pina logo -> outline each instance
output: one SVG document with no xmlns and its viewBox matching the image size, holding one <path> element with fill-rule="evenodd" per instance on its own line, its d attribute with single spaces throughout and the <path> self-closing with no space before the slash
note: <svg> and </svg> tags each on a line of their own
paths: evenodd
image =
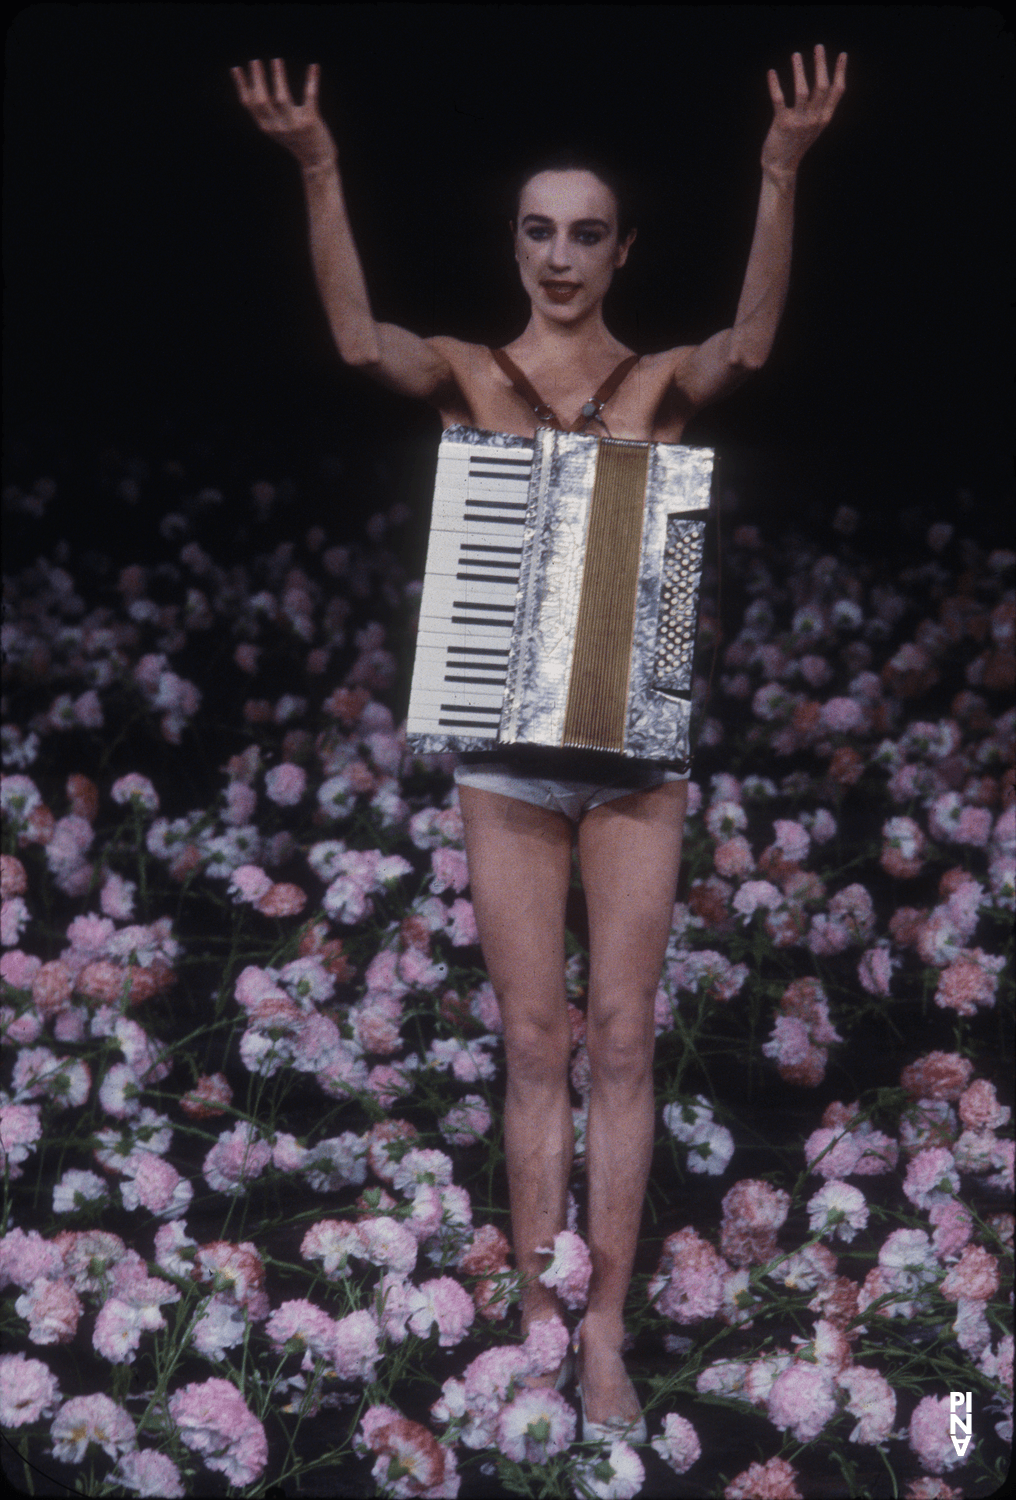
<svg viewBox="0 0 1016 1500">
<path fill-rule="evenodd" d="M 950 1412 L 949 1424 L 950 1436 L 956 1453 L 960 1458 L 964 1457 L 972 1438 L 972 1392 L 949 1392 Z"/>
</svg>

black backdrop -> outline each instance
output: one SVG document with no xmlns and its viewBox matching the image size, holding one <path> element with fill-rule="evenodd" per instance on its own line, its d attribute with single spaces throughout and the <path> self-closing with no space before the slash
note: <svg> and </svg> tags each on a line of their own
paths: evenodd
<svg viewBox="0 0 1016 1500">
<path fill-rule="evenodd" d="M 362 428 L 425 447 L 437 437 L 435 416 L 344 371 L 333 351 L 310 271 L 298 170 L 284 152 L 260 136 L 237 102 L 227 66 L 254 56 L 286 56 L 296 84 L 311 59 L 323 66 L 322 105 L 338 141 L 348 202 L 377 316 L 423 332 L 505 341 L 520 332 L 526 312 L 493 190 L 499 177 L 535 149 L 569 138 L 618 151 L 648 188 L 649 211 L 606 313 L 612 330 L 644 352 L 698 339 L 731 322 L 748 249 L 757 195 L 759 150 L 770 116 L 765 69 L 778 65 L 788 88 L 791 50 L 849 51 L 848 90 L 833 124 L 802 167 L 791 296 L 776 347 L 764 374 L 698 418 L 687 440 L 711 444 L 757 475 L 788 453 L 861 509 L 893 502 L 901 477 L 943 513 L 963 489 L 979 504 L 1009 504 L 1010 480 L 1013 39 L 997 10 L 956 6 L 38 5 L 21 10 L 8 30 L 5 153 L 5 395 L 9 452 L 61 432 L 128 443 L 167 426 L 212 428 L 240 443 L 273 433 L 292 445 L 344 444 Z"/>
</svg>

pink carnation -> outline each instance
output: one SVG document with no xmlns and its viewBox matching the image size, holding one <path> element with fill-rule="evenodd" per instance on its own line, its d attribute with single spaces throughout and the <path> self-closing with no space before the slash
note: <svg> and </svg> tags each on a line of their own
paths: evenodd
<svg viewBox="0 0 1016 1500">
<path fill-rule="evenodd" d="M 39 1360 L 27 1359 L 23 1352 L 0 1355 L 0 1427 L 9 1428 L 37 1422 L 42 1416 L 51 1416 L 61 1399 L 58 1382 L 46 1364 Z"/>
<path fill-rule="evenodd" d="M 776 1237 L 778 1229 L 786 1222 L 790 1204 L 789 1195 L 761 1180 L 745 1179 L 735 1184 L 722 1199 L 721 1251 L 724 1257 L 736 1266 L 762 1264 L 773 1258 L 777 1251 Z"/>
<path fill-rule="evenodd" d="M 971 1215 L 961 1202 L 953 1199 L 933 1204 L 929 1214 L 929 1220 L 935 1227 L 932 1242 L 937 1255 L 943 1259 L 951 1259 L 958 1255 L 970 1239 L 973 1225 Z"/>
<path fill-rule="evenodd" d="M 855 1173 L 863 1150 L 862 1142 L 853 1133 L 834 1127 L 823 1127 L 812 1133 L 805 1142 L 804 1149 L 805 1158 L 813 1171 L 827 1178 L 840 1180 Z"/>
<path fill-rule="evenodd" d="M 476 944 L 479 940 L 472 902 L 460 897 L 453 902 L 450 909 L 448 931 L 449 938 L 454 946 L 468 946 Z"/>
<path fill-rule="evenodd" d="M 550 1389 L 531 1389 L 520 1392 L 500 1413 L 497 1423 L 497 1448 L 514 1462 L 545 1463 L 547 1459 L 566 1450 L 575 1441 L 576 1417 L 572 1409 L 557 1391 Z"/>
<path fill-rule="evenodd" d="M 25 1161 L 31 1153 L 32 1148 L 42 1135 L 40 1106 L 29 1104 L 0 1104 L 0 1173 L 9 1168 L 12 1179 L 22 1176 L 21 1163 Z"/>
<path fill-rule="evenodd" d="M 919 873 L 923 866 L 923 855 L 925 844 L 925 837 L 919 825 L 909 817 L 901 816 L 888 819 L 882 830 L 883 844 L 880 861 L 886 872 L 897 878 L 910 878 Z"/>
<path fill-rule="evenodd" d="M 434 893 L 439 893 L 451 887 L 458 895 L 465 890 L 469 882 L 469 875 L 465 852 L 447 846 L 432 849 L 431 860 L 433 872 L 430 887 Z"/>
<path fill-rule="evenodd" d="M 922 1467 L 932 1475 L 955 1467 L 965 1460 L 956 1452 L 950 1434 L 950 1405 L 948 1395 L 940 1397 L 926 1396 L 919 1402 L 912 1415 L 909 1426 L 908 1441 Z"/>
<path fill-rule="evenodd" d="M 133 1172 L 133 1180 L 122 1184 L 121 1191 L 125 1208 L 129 1210 L 142 1207 L 160 1217 L 177 1218 L 186 1212 L 193 1195 L 193 1187 L 171 1164 L 151 1151 L 139 1153 Z"/>
<path fill-rule="evenodd" d="M 265 773 L 265 787 L 268 798 L 278 806 L 294 806 L 301 800 L 306 788 L 307 778 L 305 770 L 296 764 L 285 762 Z"/>
<path fill-rule="evenodd" d="M 272 888 L 273 882 L 264 870 L 255 865 L 242 865 L 233 870 L 228 889 L 230 896 L 237 902 L 257 902 Z"/>
<path fill-rule="evenodd" d="M 657 1304 L 659 1311 L 680 1324 L 689 1324 L 716 1316 L 724 1301 L 724 1279 L 730 1268 L 708 1242 L 700 1238 L 692 1228 L 688 1227 L 669 1236 L 664 1242 L 659 1269 L 649 1285 L 649 1300 Z"/>
<path fill-rule="evenodd" d="M 249 1180 L 260 1175 L 271 1160 L 271 1148 L 262 1140 L 258 1138 L 253 1126 L 241 1121 L 230 1131 L 221 1134 L 217 1143 L 207 1152 L 202 1169 L 205 1179 L 214 1192 L 239 1193 Z"/>
<path fill-rule="evenodd" d="M 832 732 L 848 734 L 865 727 L 867 716 L 864 705 L 852 697 L 834 697 L 822 705 L 820 720 L 822 727 Z"/>
<path fill-rule="evenodd" d="M 291 883 L 279 883 L 271 885 L 270 889 L 256 901 L 256 907 L 262 914 L 278 918 L 298 915 L 307 903 L 307 895 L 301 888 Z"/>
<path fill-rule="evenodd" d="M 14 1303 L 16 1312 L 29 1323 L 28 1336 L 33 1343 L 42 1344 L 69 1343 L 74 1338 L 83 1307 L 71 1283 L 62 1279 L 53 1280 L 40 1278 Z"/>
<path fill-rule="evenodd" d="M 789 1428 L 798 1442 L 807 1443 L 813 1441 L 837 1412 L 834 1387 L 829 1373 L 820 1365 L 796 1361 L 774 1379 L 766 1404 L 769 1416 L 775 1426 L 785 1430 Z"/>
<path fill-rule="evenodd" d="M 941 1285 L 942 1294 L 955 1302 L 962 1298 L 987 1300 L 997 1292 L 1000 1284 L 997 1260 L 984 1248 L 968 1243 L 959 1260 L 950 1270 Z"/>
<path fill-rule="evenodd" d="M 999 973 L 1005 964 L 1005 958 L 990 956 L 978 948 L 962 952 L 956 960 L 943 970 L 935 994 L 935 1002 L 939 1007 L 952 1009 L 964 1016 L 973 1016 L 979 1006 L 994 1007 Z"/>
<path fill-rule="evenodd" d="M 895 962 L 887 947 L 874 947 L 864 952 L 858 966 L 858 977 L 862 986 L 868 993 L 884 997 L 888 996 L 892 972 Z"/>
<path fill-rule="evenodd" d="M 952 1152 L 943 1147 L 934 1147 L 917 1153 L 910 1162 L 903 1185 L 904 1194 L 919 1208 L 926 1209 L 937 1203 L 945 1201 L 959 1192 L 959 1178 Z"/>
<path fill-rule="evenodd" d="M 335 1321 L 317 1306 L 303 1299 L 293 1299 L 282 1303 L 270 1316 L 265 1324 L 265 1333 L 276 1352 L 282 1352 L 287 1344 L 293 1343 L 298 1351 L 308 1350 L 313 1358 L 331 1358 L 335 1337 Z"/>
<path fill-rule="evenodd" d="M 933 1051 L 904 1068 L 901 1074 L 900 1083 L 913 1097 L 947 1101 L 958 1100 L 967 1086 L 973 1067 L 970 1061 L 956 1053 Z"/>
<path fill-rule="evenodd" d="M 724 1500 L 803 1500 L 796 1484 L 797 1473 L 786 1459 L 775 1457 L 763 1465 L 755 1462 L 735 1477 L 723 1492 Z"/>
<path fill-rule="evenodd" d="M 745 922 L 760 908 L 772 911 L 781 905 L 784 899 L 782 893 L 770 882 L 763 880 L 745 882 L 737 892 L 732 901 L 733 910 L 740 914 Z"/>
<path fill-rule="evenodd" d="M 131 772 L 114 782 L 110 794 L 113 800 L 121 805 L 133 804 L 151 812 L 157 811 L 159 807 L 158 795 L 151 781 L 145 776 Z"/>
<path fill-rule="evenodd" d="M 241 1394 L 229 1380 L 214 1377 L 202 1382 L 193 1382 L 174 1393 L 168 1404 L 170 1414 L 185 1445 L 202 1456 L 206 1467 L 223 1473 L 231 1485 L 245 1487 L 252 1485 L 264 1471 L 268 1455 L 266 1435 L 263 1426 L 248 1409 Z"/>
<path fill-rule="evenodd" d="M 112 1476 L 120 1488 L 135 1491 L 142 1497 L 160 1497 L 164 1500 L 177 1500 L 187 1494 L 178 1468 L 168 1456 L 153 1449 L 147 1449 L 123 1454 Z"/>
<path fill-rule="evenodd" d="M 588 1293 L 588 1286 L 592 1271 L 592 1263 L 588 1248 L 580 1236 L 568 1229 L 555 1235 L 552 1248 L 548 1247 L 538 1252 L 553 1256 L 551 1263 L 539 1276 L 540 1282 L 556 1292 L 568 1307 L 573 1309 L 585 1306 Z"/>
<path fill-rule="evenodd" d="M 755 869 L 754 857 L 747 839 L 742 834 L 737 834 L 718 844 L 714 852 L 714 866 L 719 875 L 726 878 L 741 878 Z"/>
<path fill-rule="evenodd" d="M 375 1482 L 397 1500 L 413 1497 L 429 1500 L 458 1494 L 458 1483 L 454 1455 L 451 1449 L 443 1446 L 425 1427 L 404 1417 L 391 1407 L 372 1405 L 362 1417 L 361 1435 L 353 1442 L 358 1451 L 369 1449 L 379 1455 L 372 1471 Z"/>
<path fill-rule="evenodd" d="M 441 1277 L 424 1282 L 411 1296 L 412 1311 L 408 1321 L 409 1328 L 422 1337 L 427 1337 L 436 1322 L 438 1330 L 438 1342 L 441 1347 L 451 1347 L 461 1342 L 473 1322 L 475 1315 L 475 1305 L 469 1293 L 453 1278 Z"/>
<path fill-rule="evenodd" d="M 776 845 L 789 860 L 800 862 L 806 858 L 809 851 L 810 837 L 808 832 L 800 823 L 790 820 L 776 820 L 774 824 Z"/>
<path fill-rule="evenodd" d="M 663 1434 L 653 1439 L 651 1445 L 663 1460 L 678 1474 L 684 1474 L 701 1457 L 701 1447 L 696 1431 L 690 1422 L 675 1413 L 668 1413 L 664 1419 Z"/>
<path fill-rule="evenodd" d="M 959 1115 L 966 1128 L 976 1130 L 997 1130 L 1008 1122 L 1010 1115 L 1009 1107 L 999 1105 L 994 1086 L 985 1079 L 976 1079 L 962 1094 L 959 1101 Z"/>
<path fill-rule="evenodd" d="M 335 1370 L 340 1379 L 351 1382 L 371 1382 L 375 1379 L 377 1363 L 380 1357 L 379 1342 L 380 1327 L 372 1312 L 367 1310 L 357 1310 L 335 1321 L 332 1355 Z"/>
<path fill-rule="evenodd" d="M 838 1375 L 838 1384 L 848 1392 L 847 1411 L 859 1420 L 848 1438 L 852 1442 L 870 1444 L 884 1443 L 890 1439 L 896 1414 L 896 1400 L 895 1393 L 881 1374 L 875 1370 L 861 1366 L 850 1366 Z"/>
<path fill-rule="evenodd" d="M 110 1458 L 136 1449 L 136 1431 L 134 1422 L 125 1410 L 102 1393 L 71 1398 L 61 1406 L 51 1425 L 52 1453 L 59 1462 L 81 1464 L 91 1442 L 101 1447 Z"/>
</svg>

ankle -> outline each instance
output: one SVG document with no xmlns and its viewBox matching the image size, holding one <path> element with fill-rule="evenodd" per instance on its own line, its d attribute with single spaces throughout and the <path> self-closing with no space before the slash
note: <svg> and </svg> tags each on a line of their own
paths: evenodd
<svg viewBox="0 0 1016 1500">
<path fill-rule="evenodd" d="M 622 1319 L 613 1313 L 600 1314 L 587 1312 L 580 1326 L 579 1335 L 580 1345 L 598 1349 L 608 1349 L 620 1353 L 626 1341 L 625 1329 Z"/>
</svg>

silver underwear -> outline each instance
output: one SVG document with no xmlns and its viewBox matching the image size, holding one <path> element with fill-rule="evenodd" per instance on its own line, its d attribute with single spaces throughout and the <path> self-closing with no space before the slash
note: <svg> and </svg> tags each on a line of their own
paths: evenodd
<svg viewBox="0 0 1016 1500">
<path fill-rule="evenodd" d="M 681 773 L 661 767 L 645 766 L 625 768 L 623 779 L 607 784 L 586 780 L 564 779 L 533 775 L 531 769 L 507 759 L 490 759 L 483 763 L 458 765 L 453 772 L 456 785 L 473 787 L 522 800 L 559 812 L 577 824 L 583 814 L 602 804 L 638 791 L 650 790 L 672 781 L 688 780 L 689 772 Z M 566 761 L 560 769 L 568 769 Z"/>
</svg>

